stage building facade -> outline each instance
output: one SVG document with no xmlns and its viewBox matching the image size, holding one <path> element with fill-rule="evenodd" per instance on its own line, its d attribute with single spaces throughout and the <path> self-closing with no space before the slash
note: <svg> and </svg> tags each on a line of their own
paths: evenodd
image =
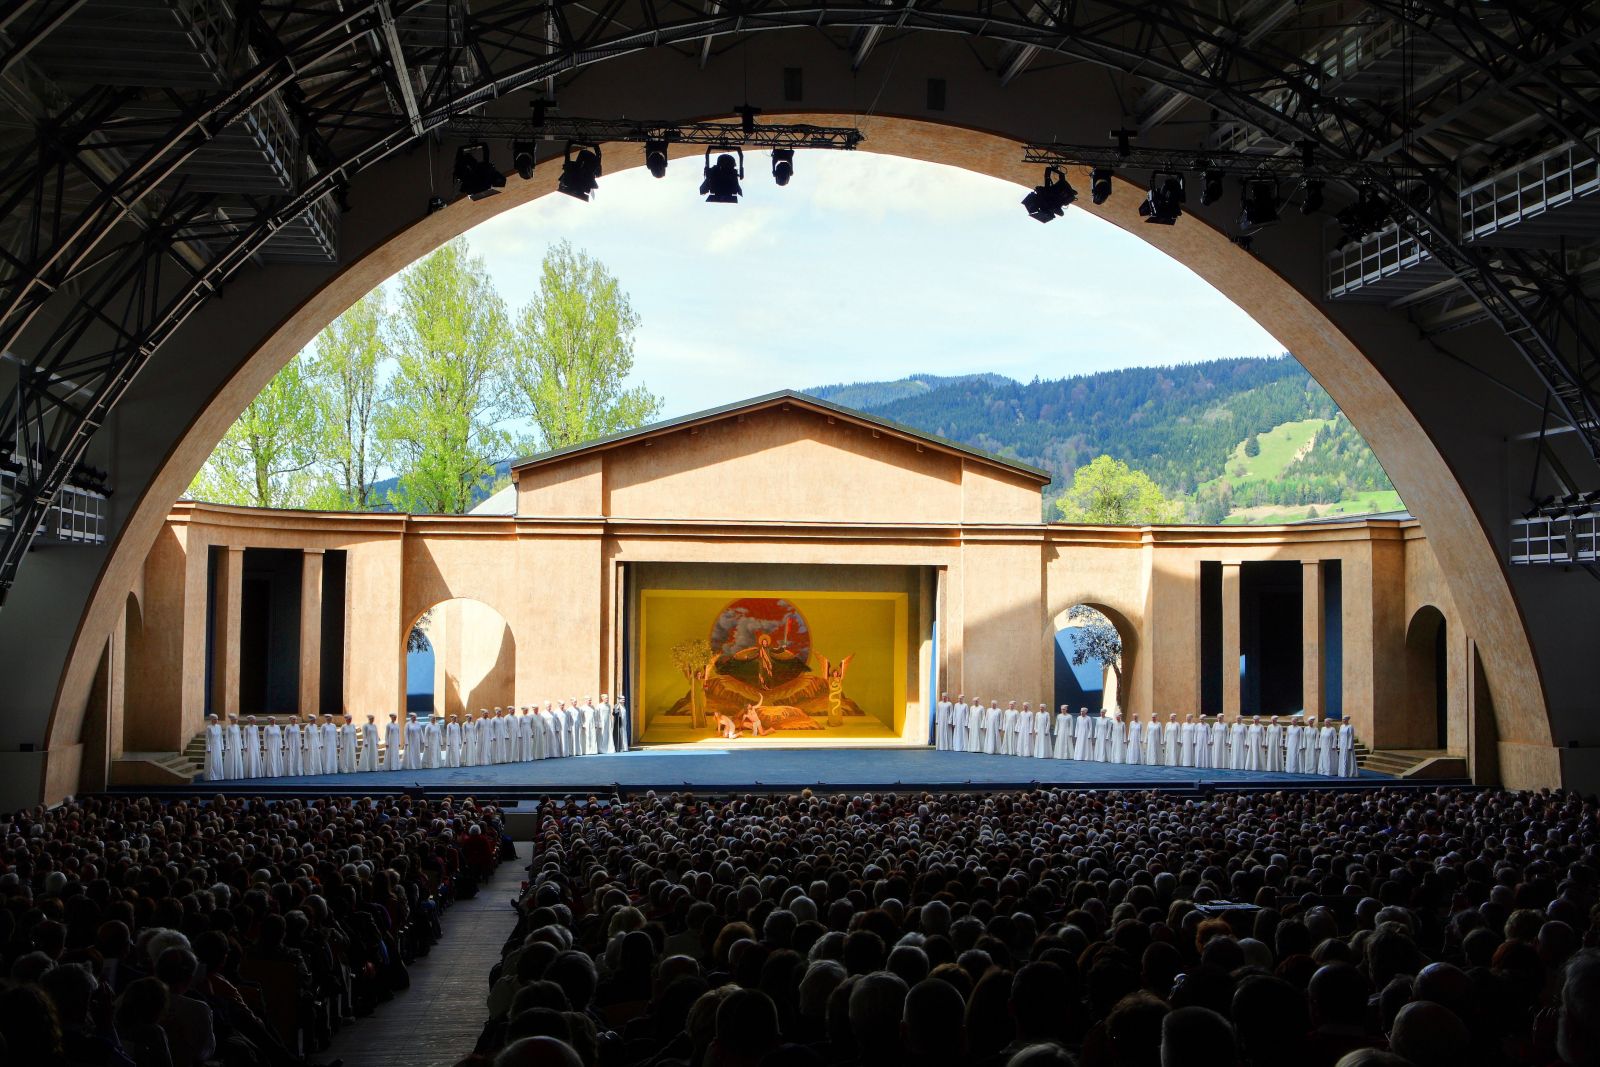
<svg viewBox="0 0 1600 1067">
<path fill-rule="evenodd" d="M 1449 754 L 1432 766 L 1517 785 L 1525 762 L 1495 738 L 1493 706 L 1472 634 L 1464 631 L 1424 532 L 1407 515 L 1265 527 L 1100 527 L 1041 522 L 1043 472 L 787 391 L 517 462 L 503 515 L 424 516 L 276 511 L 181 502 L 172 509 L 100 668 L 84 779 L 146 784 L 165 780 L 161 754 L 185 749 L 210 713 L 387 715 L 406 706 L 406 640 L 421 619 L 435 653 L 431 709 L 444 715 L 482 707 L 625 693 L 642 743 L 714 742 L 718 714 L 737 717 L 753 706 L 772 734 L 742 744 L 926 745 L 930 705 L 940 690 L 973 698 L 1056 703 L 1082 684 L 1061 634 L 1073 605 L 1091 605 L 1115 625 L 1125 650 L 1102 698 L 1131 714 L 1297 714 L 1349 718 L 1369 748 Z"/>
</svg>

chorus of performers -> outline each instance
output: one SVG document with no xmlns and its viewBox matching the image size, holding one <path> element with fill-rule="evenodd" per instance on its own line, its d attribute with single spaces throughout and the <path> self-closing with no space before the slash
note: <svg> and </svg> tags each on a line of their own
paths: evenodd
<svg viewBox="0 0 1600 1067">
<path fill-rule="evenodd" d="M 1085 760 L 1118 764 L 1274 772 L 1344 777 L 1358 776 L 1354 727 L 1345 720 L 1318 720 L 1313 717 L 1245 717 L 1232 721 L 1169 714 L 1166 719 L 1130 717 L 1126 722 L 1115 709 L 1098 716 L 1081 707 L 1075 715 L 1063 704 L 1054 715 L 1042 700 L 1036 709 L 1028 703 L 968 702 L 962 693 L 953 702 L 945 692 L 935 707 L 935 745 L 940 749 L 1042 758 Z"/>
<path fill-rule="evenodd" d="M 261 717 L 208 718 L 205 734 L 205 781 L 482 766 L 628 751 L 632 734 L 630 715 L 621 695 L 614 704 L 605 693 L 596 701 L 589 697 L 539 706 L 500 707 L 444 717 L 390 714 L 382 729 L 371 714 L 359 726 L 353 716 Z"/>
</svg>

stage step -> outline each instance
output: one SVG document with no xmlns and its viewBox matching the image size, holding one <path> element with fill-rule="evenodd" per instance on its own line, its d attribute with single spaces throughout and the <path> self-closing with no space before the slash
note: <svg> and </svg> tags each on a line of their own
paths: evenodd
<svg viewBox="0 0 1600 1067">
<path fill-rule="evenodd" d="M 1390 775 L 1397 778 L 1468 778 L 1465 758 L 1442 750 L 1404 750 L 1394 749 L 1369 751 L 1364 756 L 1358 756 L 1358 761 L 1363 768 Z"/>
</svg>

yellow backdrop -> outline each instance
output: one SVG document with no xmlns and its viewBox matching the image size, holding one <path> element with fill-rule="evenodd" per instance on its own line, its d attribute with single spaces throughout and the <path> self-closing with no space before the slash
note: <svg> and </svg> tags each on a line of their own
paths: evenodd
<svg viewBox="0 0 1600 1067">
<path fill-rule="evenodd" d="M 781 599 L 790 603 L 804 619 L 810 646 L 805 666 L 819 679 L 823 679 L 823 656 L 836 670 L 846 655 L 852 657 L 843 680 L 843 695 L 864 714 L 846 717 L 844 726 L 830 731 L 822 717 L 813 718 L 820 731 L 795 731 L 796 737 L 820 738 L 831 732 L 847 732 L 853 736 L 898 736 L 904 723 L 908 661 L 908 599 L 905 593 L 774 590 L 678 590 L 646 589 L 641 591 L 639 628 L 639 699 L 647 740 L 667 729 L 675 734 L 689 726 L 689 718 L 666 713 L 683 704 L 690 682 L 674 663 L 671 649 L 686 641 L 708 641 L 720 614 L 737 600 Z"/>
</svg>

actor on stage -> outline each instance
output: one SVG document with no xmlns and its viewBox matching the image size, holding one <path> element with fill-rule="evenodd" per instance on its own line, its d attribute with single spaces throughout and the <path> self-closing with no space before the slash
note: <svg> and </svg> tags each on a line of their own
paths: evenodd
<svg viewBox="0 0 1600 1067">
<path fill-rule="evenodd" d="M 1264 770 L 1264 731 L 1258 716 L 1252 718 L 1245 732 L 1244 770 L 1255 771 Z"/>
<path fill-rule="evenodd" d="M 1262 769 L 1269 772 L 1280 773 L 1284 770 L 1283 761 L 1283 729 L 1277 716 L 1272 716 L 1264 730 L 1264 746 L 1265 758 Z"/>
<path fill-rule="evenodd" d="M 941 751 L 947 749 L 947 734 L 949 727 L 952 708 L 952 704 L 948 698 L 948 693 L 941 693 L 934 710 L 933 732 L 933 742 L 935 749 Z"/>
<path fill-rule="evenodd" d="M 738 737 L 738 731 L 733 719 L 723 712 L 718 712 L 716 716 L 716 723 L 719 736 L 725 739 L 732 739 Z"/>
<path fill-rule="evenodd" d="M 359 732 L 358 769 L 367 772 L 378 770 L 377 756 L 379 744 L 379 735 L 374 716 L 368 715 Z"/>
<path fill-rule="evenodd" d="M 445 730 L 445 738 L 446 760 L 447 766 L 451 768 L 459 768 L 463 762 L 464 749 L 463 732 L 458 716 L 450 715 Z"/>
<path fill-rule="evenodd" d="M 1056 759 L 1071 759 L 1074 740 L 1074 731 L 1075 721 L 1067 705 L 1062 703 L 1059 707 L 1054 721 L 1052 755 Z"/>
<path fill-rule="evenodd" d="M 1246 748 L 1249 741 L 1247 727 L 1243 717 L 1235 720 L 1229 725 L 1227 737 L 1228 749 L 1227 768 L 1235 770 L 1243 770 L 1249 759 Z"/>
<path fill-rule="evenodd" d="M 1302 769 L 1302 760 L 1304 727 L 1301 721 L 1297 719 L 1292 719 L 1286 731 L 1286 741 L 1284 771 L 1291 774 L 1304 773 Z"/>
<path fill-rule="evenodd" d="M 262 732 L 263 742 L 263 772 L 266 777 L 273 778 L 283 777 L 284 770 L 282 730 L 275 717 L 269 717 Z"/>
<path fill-rule="evenodd" d="M 1219 714 L 1209 726 L 1210 739 L 1210 769 L 1227 769 L 1229 765 L 1230 727 Z"/>
<path fill-rule="evenodd" d="M 209 781 L 224 780 L 224 732 L 217 715 L 208 715 L 205 733 L 205 779 Z"/>
<path fill-rule="evenodd" d="M 1074 731 L 1073 760 L 1084 761 L 1090 759 L 1093 749 L 1095 729 L 1095 723 L 1089 716 L 1087 707 L 1080 707 Z"/>
<path fill-rule="evenodd" d="M 997 701 L 991 700 L 989 707 L 985 710 L 983 720 L 983 752 L 990 754 L 999 754 L 1003 752 L 1003 713 Z"/>
<path fill-rule="evenodd" d="M 397 714 L 391 713 L 384 730 L 384 754 L 383 765 L 385 770 L 393 771 L 401 769 L 402 749 L 401 737 L 404 727 L 400 724 Z"/>
<path fill-rule="evenodd" d="M 596 706 L 600 722 L 600 750 L 602 754 L 611 754 L 617 751 L 617 734 L 616 721 L 613 707 L 609 701 L 607 694 L 602 693 Z"/>
<path fill-rule="evenodd" d="M 1019 755 L 1023 740 L 1022 729 L 1023 722 L 1031 720 L 1031 710 L 1025 713 L 1018 710 L 1016 701 L 1010 701 L 1003 714 L 1003 731 L 1002 754 Z"/>
<path fill-rule="evenodd" d="M 1117 708 L 1110 708 L 1103 713 L 1107 735 L 1106 746 L 1106 763 L 1121 764 L 1124 760 L 1125 731 Z"/>
<path fill-rule="evenodd" d="M 619 738 L 618 750 L 623 752 L 630 751 L 632 743 L 632 733 L 631 718 L 627 709 L 624 696 L 619 693 L 615 706 L 615 712 L 618 720 Z"/>
<path fill-rule="evenodd" d="M 302 730 L 298 718 L 291 717 L 284 728 L 285 774 L 289 776 L 301 776 L 304 772 Z"/>
<path fill-rule="evenodd" d="M 1332 776 L 1335 772 L 1334 752 L 1337 733 L 1337 728 L 1330 722 L 1325 720 L 1317 733 L 1317 749 L 1316 766 L 1318 775 Z"/>
<path fill-rule="evenodd" d="M 956 751 L 965 751 L 967 747 L 968 721 L 969 709 L 963 694 L 958 694 L 957 701 L 952 705 L 950 736 L 948 745 L 949 749 Z"/>
<path fill-rule="evenodd" d="M 1359 769 L 1355 747 L 1353 724 L 1347 719 L 1341 721 L 1338 731 L 1338 773 L 1340 777 L 1354 778 L 1359 776 Z"/>
<path fill-rule="evenodd" d="M 1301 735 L 1301 747 L 1300 762 L 1302 773 L 1310 774 L 1317 773 L 1317 758 L 1319 721 L 1313 717 L 1308 717 Z"/>
<path fill-rule="evenodd" d="M 1101 715 L 1093 717 L 1092 745 L 1089 758 L 1097 762 L 1105 762 L 1108 742 L 1110 733 L 1109 728 L 1110 722 L 1102 711 Z"/>
<path fill-rule="evenodd" d="M 1126 728 L 1127 739 L 1126 744 L 1126 763 L 1133 765 L 1142 765 L 1144 761 L 1144 735 L 1143 724 L 1137 715 L 1130 715 Z"/>
<path fill-rule="evenodd" d="M 1033 757 L 1038 758 L 1049 758 L 1053 752 L 1052 723 L 1052 716 L 1045 702 L 1041 700 L 1034 715 L 1033 734 Z"/>
<path fill-rule="evenodd" d="M 342 725 L 339 730 L 339 765 L 341 773 L 354 773 L 356 768 L 356 752 L 358 741 L 358 732 L 352 716 L 346 715 Z"/>
<path fill-rule="evenodd" d="M 260 777 L 260 734 L 254 716 L 245 716 L 242 734 L 243 777 L 251 779 Z"/>
<path fill-rule="evenodd" d="M 969 752 L 977 753 L 983 751 L 983 721 L 987 714 L 980 699 L 976 699 L 969 707 L 968 716 L 968 735 L 964 749 Z"/>
</svg>

